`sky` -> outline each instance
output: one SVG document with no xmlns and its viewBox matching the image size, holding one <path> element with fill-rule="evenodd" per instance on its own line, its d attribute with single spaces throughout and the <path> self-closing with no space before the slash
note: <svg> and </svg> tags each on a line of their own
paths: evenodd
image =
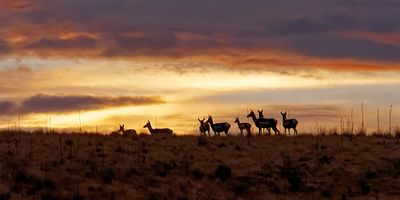
<svg viewBox="0 0 400 200">
<path fill-rule="evenodd" d="M 377 130 L 377 110 L 380 110 L 380 129 L 388 129 L 389 107 L 393 104 L 393 126 L 400 125 L 400 42 L 400 2 L 396 0 L 296 0 L 205 0 L 201 1 L 185 0 L 156 1 L 152 0 L 0 0 L 0 128 L 15 128 L 16 124 L 28 129 L 48 127 L 75 130 L 78 126 L 88 131 L 110 132 L 122 124 L 139 132 L 147 132 L 142 127 L 149 120 L 157 127 L 169 127 L 179 134 L 197 133 L 198 119 L 212 115 L 217 123 L 226 121 L 232 124 L 232 132 L 237 132 L 237 127 L 233 123 L 236 115 L 244 122 L 250 121 L 245 117 L 250 110 L 263 109 L 265 117 L 272 117 L 281 121 L 280 113 L 287 110 L 292 118 L 298 119 L 300 132 L 306 133 L 315 130 L 316 124 L 329 128 L 339 128 L 340 120 L 348 122 L 352 109 L 355 126 L 359 127 L 361 123 L 361 106 L 363 102 L 365 125 L 368 131 Z"/>
</svg>

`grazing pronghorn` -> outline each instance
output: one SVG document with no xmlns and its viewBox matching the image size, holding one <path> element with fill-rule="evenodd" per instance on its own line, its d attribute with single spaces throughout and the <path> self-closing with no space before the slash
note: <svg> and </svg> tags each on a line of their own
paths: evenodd
<svg viewBox="0 0 400 200">
<path fill-rule="evenodd" d="M 257 119 L 255 114 L 253 110 L 251 110 L 251 112 L 246 116 L 248 117 L 252 117 L 254 123 L 259 130 L 259 134 L 261 135 L 262 133 L 262 129 L 266 127 L 271 135 L 270 127 L 271 128 L 273 129 L 275 134 L 280 133 L 278 129 L 277 128 L 277 120 L 272 118 L 261 118 Z"/>
<path fill-rule="evenodd" d="M 235 117 L 235 119 L 234 123 L 237 123 L 238 125 L 239 130 L 240 128 L 240 135 L 243 135 L 243 130 L 246 130 L 247 134 L 247 136 L 250 136 L 251 134 L 251 124 L 249 123 L 240 123 L 239 117 Z"/>
<path fill-rule="evenodd" d="M 210 128 L 209 124 L 205 122 L 205 118 L 201 119 L 203 120 L 198 119 L 198 120 L 200 123 L 199 129 L 201 134 L 204 134 L 206 137 L 206 132 L 208 132 L 208 136 L 210 136 Z"/>
<path fill-rule="evenodd" d="M 285 136 L 286 134 L 286 129 L 288 129 L 289 135 L 290 137 L 290 129 L 294 129 L 295 133 L 293 134 L 297 135 L 297 129 L 296 129 L 298 122 L 296 119 L 287 119 L 286 112 L 284 113 L 281 112 L 282 116 L 282 124 L 285 129 Z"/>
<path fill-rule="evenodd" d="M 120 125 L 122 124 L 119 124 L 119 131 L 117 132 L 121 132 L 123 136 L 137 135 L 137 133 L 135 129 L 129 129 L 125 130 L 124 125 L 125 124 Z"/>
<path fill-rule="evenodd" d="M 151 124 L 149 120 L 143 127 L 144 128 L 146 128 L 147 127 L 152 136 L 153 135 L 158 135 L 162 134 L 171 135 L 173 134 L 173 130 L 172 130 L 168 128 L 159 128 L 153 129 Z"/>
<path fill-rule="evenodd" d="M 209 114 L 208 120 L 205 122 L 210 124 L 213 131 L 216 136 L 217 132 L 219 136 L 221 132 L 224 132 L 227 136 L 231 125 L 227 122 L 217 123 L 215 125 L 212 118 Z"/>
</svg>

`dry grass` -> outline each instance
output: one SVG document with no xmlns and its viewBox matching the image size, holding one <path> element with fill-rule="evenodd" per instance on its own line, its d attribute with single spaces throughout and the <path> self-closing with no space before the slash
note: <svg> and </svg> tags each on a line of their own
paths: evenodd
<svg viewBox="0 0 400 200">
<path fill-rule="evenodd" d="M 12 133 L 2 132 L 0 136 L 0 199 L 161 199 L 319 199 L 323 198 L 344 199 L 400 199 L 400 144 L 397 138 L 386 135 L 364 136 L 341 136 L 336 134 L 321 136 L 304 135 L 296 137 L 270 136 L 261 136 L 253 137 L 249 146 L 245 137 L 214 137 L 208 138 L 192 136 L 153 137 L 145 136 L 126 138 L 122 137 L 91 134 L 23 133 Z"/>
</svg>

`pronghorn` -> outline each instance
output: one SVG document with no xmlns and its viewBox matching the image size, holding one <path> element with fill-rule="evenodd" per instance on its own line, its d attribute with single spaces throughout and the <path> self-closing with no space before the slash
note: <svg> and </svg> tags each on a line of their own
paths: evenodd
<svg viewBox="0 0 400 200">
<path fill-rule="evenodd" d="M 153 135 L 158 135 L 162 134 L 171 135 L 173 134 L 173 130 L 172 130 L 168 128 L 161 128 L 161 129 L 159 128 L 153 129 L 151 124 L 149 120 L 143 127 L 144 128 L 146 128 L 147 127 L 152 136 Z"/>
<path fill-rule="evenodd" d="M 263 112 L 263 108 L 262 110 L 257 110 L 259 115 L 259 118 L 264 118 Z"/>
<path fill-rule="evenodd" d="M 263 109 L 261 110 L 256 110 L 258 111 L 259 119 L 260 119 L 264 118 Z M 270 127 L 268 127 L 266 128 L 270 134 L 271 131 L 270 130 Z M 264 128 L 261 129 L 262 131 L 263 134 L 263 130 Z"/>
<path fill-rule="evenodd" d="M 286 112 L 284 113 L 281 112 L 282 116 L 282 124 L 285 129 L 285 136 L 286 134 L 286 129 L 288 129 L 289 135 L 290 137 L 290 130 L 291 128 L 294 129 L 295 133 L 293 134 L 297 135 L 297 129 L 296 129 L 298 122 L 296 119 L 287 119 Z"/>
<path fill-rule="evenodd" d="M 253 110 L 251 110 L 251 112 L 246 116 L 248 117 L 252 117 L 254 123 L 259 130 L 259 134 L 261 135 L 262 133 L 262 129 L 266 127 L 271 135 L 270 127 L 271 128 L 273 129 L 275 134 L 280 133 L 278 129 L 277 128 L 277 120 L 272 118 L 261 118 L 257 119 L 255 114 Z"/>
<path fill-rule="evenodd" d="M 198 119 L 198 120 L 200 123 L 199 129 L 201 134 L 204 134 L 206 137 L 206 132 L 208 132 L 208 136 L 210 136 L 210 128 L 209 124 L 205 122 L 205 118 L 201 119 L 203 120 Z"/>
<path fill-rule="evenodd" d="M 227 136 L 231 125 L 230 124 L 226 122 L 218 123 L 214 124 L 212 117 L 209 115 L 207 122 L 208 123 L 210 124 L 213 131 L 216 136 L 217 132 L 219 136 L 221 132 L 224 132 Z"/>
<path fill-rule="evenodd" d="M 125 130 L 124 125 L 125 124 L 120 125 L 122 124 L 119 124 L 119 131 L 117 132 L 121 132 L 123 136 L 137 135 L 137 134 L 136 130 L 132 129 L 129 129 Z"/>
<path fill-rule="evenodd" d="M 235 121 L 233 122 L 238 124 L 238 128 L 240 129 L 240 135 L 243 135 L 243 130 L 246 130 L 247 132 L 247 136 L 250 136 L 251 134 L 251 124 L 249 123 L 240 123 L 239 117 L 236 117 Z"/>
</svg>

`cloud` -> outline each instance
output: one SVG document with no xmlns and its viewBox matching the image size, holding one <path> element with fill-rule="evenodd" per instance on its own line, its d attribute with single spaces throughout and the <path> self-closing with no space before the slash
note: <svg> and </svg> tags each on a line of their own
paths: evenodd
<svg viewBox="0 0 400 200">
<path fill-rule="evenodd" d="M 6 53 L 10 51 L 10 48 L 8 44 L 4 41 L 0 39 L 0 54 Z"/>
<path fill-rule="evenodd" d="M 145 97 L 141 96 L 133 97 L 121 96 L 117 97 L 103 96 L 65 95 L 57 96 L 51 95 L 37 94 L 39 95 L 32 96 L 22 100 L 20 103 L 10 101 L 6 101 L 0 102 L 0 112 L 2 111 L 3 114 L 14 114 L 19 113 L 24 114 L 53 112 L 58 113 L 75 112 L 81 110 L 93 110 L 124 106 L 135 106 L 166 103 L 159 97 Z"/>
<path fill-rule="evenodd" d="M 96 48 L 97 44 L 96 40 L 92 38 L 84 36 L 78 36 L 80 37 L 66 39 L 50 38 L 43 38 L 30 44 L 25 47 L 29 49 L 40 50 L 64 50 L 79 49 L 83 50 Z"/>
<path fill-rule="evenodd" d="M 331 0 L 332 1 L 302 0 L 294 2 L 290 0 L 255 0 L 250 3 L 238 0 L 193 1 L 169 0 L 155 3 L 151 0 L 121 0 L 114 2 L 107 0 L 91 0 L 57 1 L 47 0 L 35 1 L 19 0 L 12 4 L 7 1 L 0 1 L 8 9 L 0 18 L 1 31 L 0 36 L 5 42 L 0 42 L 0 54 L 21 55 L 26 51 L 30 55 L 55 54 L 59 56 L 73 57 L 119 57 L 130 58 L 138 56 L 151 58 L 160 57 L 174 59 L 179 58 L 215 62 L 225 58 L 224 65 L 236 65 L 229 59 L 238 60 L 238 67 L 245 70 L 258 66 L 260 70 L 272 67 L 302 66 L 304 60 L 293 58 L 304 57 L 308 60 L 321 60 L 329 62 L 339 59 L 358 59 L 358 66 L 365 66 L 369 61 L 380 62 L 374 66 L 386 67 L 387 63 L 400 62 L 397 53 L 400 49 L 398 41 L 400 26 L 398 19 L 399 2 L 393 1 L 377 2 L 373 0 L 355 1 Z M 251 58 L 254 52 L 270 53 L 275 52 L 286 55 L 287 59 L 271 56 L 267 58 L 261 57 Z M 357 38 L 342 32 L 358 32 L 373 33 L 361 38 Z M 377 38 L 374 34 L 390 35 L 394 39 Z M 306 62 L 309 68 L 321 68 L 312 62 Z M 23 12 L 13 12 L 9 9 L 23 10 Z M 237 56 L 231 52 L 242 52 Z M 244 57 L 240 63 L 239 56 Z M 64 37 L 71 34 L 75 37 Z"/>
<path fill-rule="evenodd" d="M 16 108 L 17 107 L 16 103 L 15 103 L 11 101 L 0 101 L 0 115 L 5 115 L 12 114 Z"/>
</svg>

